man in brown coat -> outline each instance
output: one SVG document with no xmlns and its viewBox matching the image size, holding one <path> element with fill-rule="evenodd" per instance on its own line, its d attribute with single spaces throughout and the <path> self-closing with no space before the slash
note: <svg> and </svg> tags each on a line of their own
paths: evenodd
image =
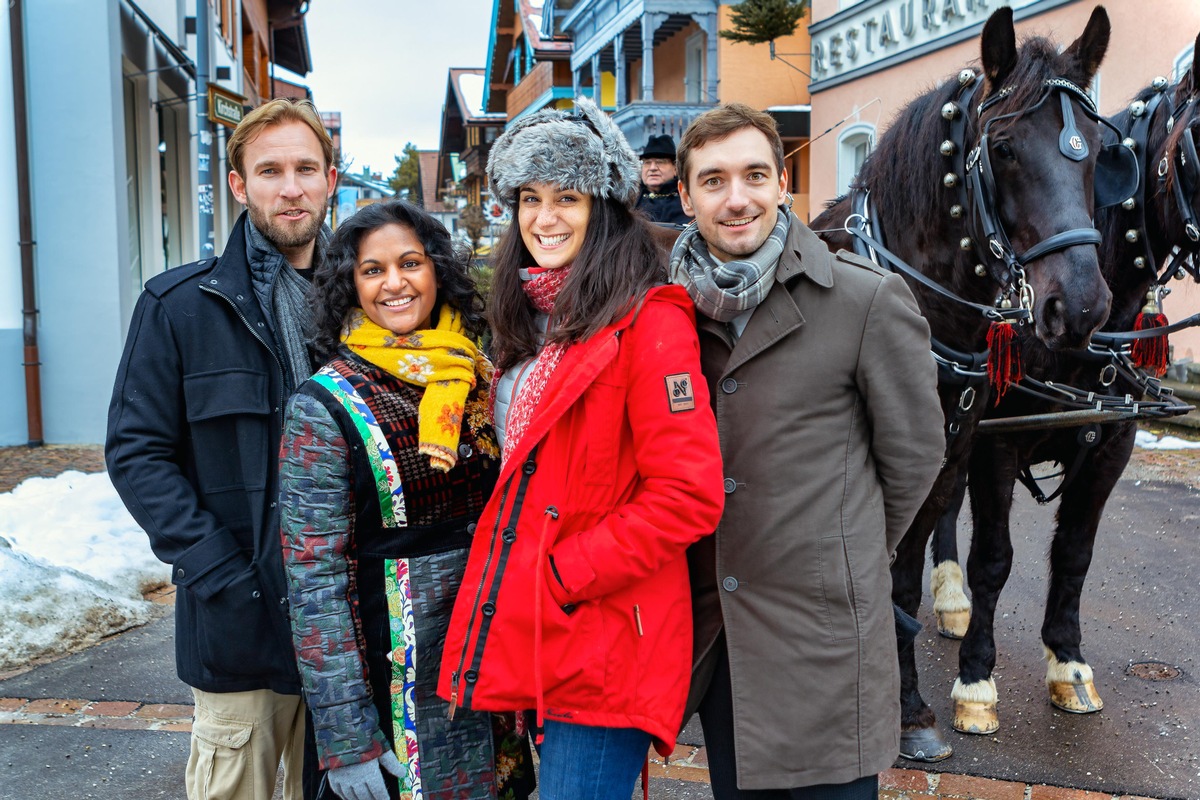
<svg viewBox="0 0 1200 800">
<path fill-rule="evenodd" d="M 672 278 L 686 287 L 697 305 L 703 370 L 711 388 L 725 467 L 726 508 L 719 529 L 691 551 L 696 652 L 689 708 L 698 708 L 706 737 L 714 798 L 875 799 L 879 772 L 893 763 L 899 748 L 899 682 L 889 560 L 939 470 L 945 441 L 928 329 L 904 280 L 846 252 L 835 255 L 789 211 L 782 145 L 771 116 L 735 103 L 700 115 L 684 134 L 678 152 L 684 207 L 697 221 L 680 235 L 671 257 Z"/>
</svg>

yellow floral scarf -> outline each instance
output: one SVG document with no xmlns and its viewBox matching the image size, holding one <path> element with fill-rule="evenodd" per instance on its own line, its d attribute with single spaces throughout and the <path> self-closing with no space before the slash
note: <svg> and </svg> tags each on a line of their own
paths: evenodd
<svg viewBox="0 0 1200 800">
<path fill-rule="evenodd" d="M 352 310 L 342 335 L 342 342 L 358 355 L 405 382 L 425 387 L 418 413 L 419 452 L 430 456 L 433 469 L 448 471 L 455 465 L 466 399 L 481 378 L 486 386 L 490 383 L 493 369 L 489 360 L 464 333 L 460 312 L 443 303 L 434 328 L 417 330 L 405 335 L 398 335 L 375 324 L 359 309 Z"/>
</svg>

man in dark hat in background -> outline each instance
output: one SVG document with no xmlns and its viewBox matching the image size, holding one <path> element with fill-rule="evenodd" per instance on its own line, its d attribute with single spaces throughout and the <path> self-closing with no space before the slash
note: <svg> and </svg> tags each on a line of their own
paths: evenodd
<svg viewBox="0 0 1200 800">
<path fill-rule="evenodd" d="M 636 208 L 645 212 L 653 222 L 686 225 L 691 219 L 684 211 L 681 202 L 675 165 L 675 144 L 671 137 L 664 134 L 650 137 L 641 155 L 641 169 L 642 191 Z"/>
</svg>

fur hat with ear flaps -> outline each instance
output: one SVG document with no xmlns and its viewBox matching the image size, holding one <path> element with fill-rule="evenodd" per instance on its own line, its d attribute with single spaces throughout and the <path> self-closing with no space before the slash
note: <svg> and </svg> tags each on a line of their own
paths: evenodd
<svg viewBox="0 0 1200 800">
<path fill-rule="evenodd" d="M 512 124 L 495 142 L 489 154 L 487 170 L 493 197 L 514 210 L 520 189 L 533 183 L 547 183 L 574 190 L 598 198 L 611 198 L 631 209 L 636 205 L 640 191 L 640 163 L 624 136 L 610 118 L 588 98 L 578 98 L 575 112 L 552 109 L 544 109 Z"/>
</svg>

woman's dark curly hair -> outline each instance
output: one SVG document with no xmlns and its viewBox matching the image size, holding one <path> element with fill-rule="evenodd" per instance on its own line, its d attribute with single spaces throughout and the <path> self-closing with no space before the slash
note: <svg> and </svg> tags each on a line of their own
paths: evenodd
<svg viewBox="0 0 1200 800">
<path fill-rule="evenodd" d="M 360 307 L 355 282 L 355 274 L 361 242 L 369 234 L 387 225 L 398 224 L 411 229 L 422 243 L 433 262 L 440 286 L 432 317 L 435 322 L 444 302 L 461 311 L 466 336 L 477 339 L 486 328 L 482 313 L 483 303 L 470 274 L 465 249 L 456 246 L 446 228 L 424 210 L 410 203 L 396 200 L 366 206 L 338 225 L 321 264 L 316 269 L 308 300 L 315 311 L 312 342 L 317 356 L 322 363 L 336 354 L 346 316 L 353 309 Z"/>
</svg>

